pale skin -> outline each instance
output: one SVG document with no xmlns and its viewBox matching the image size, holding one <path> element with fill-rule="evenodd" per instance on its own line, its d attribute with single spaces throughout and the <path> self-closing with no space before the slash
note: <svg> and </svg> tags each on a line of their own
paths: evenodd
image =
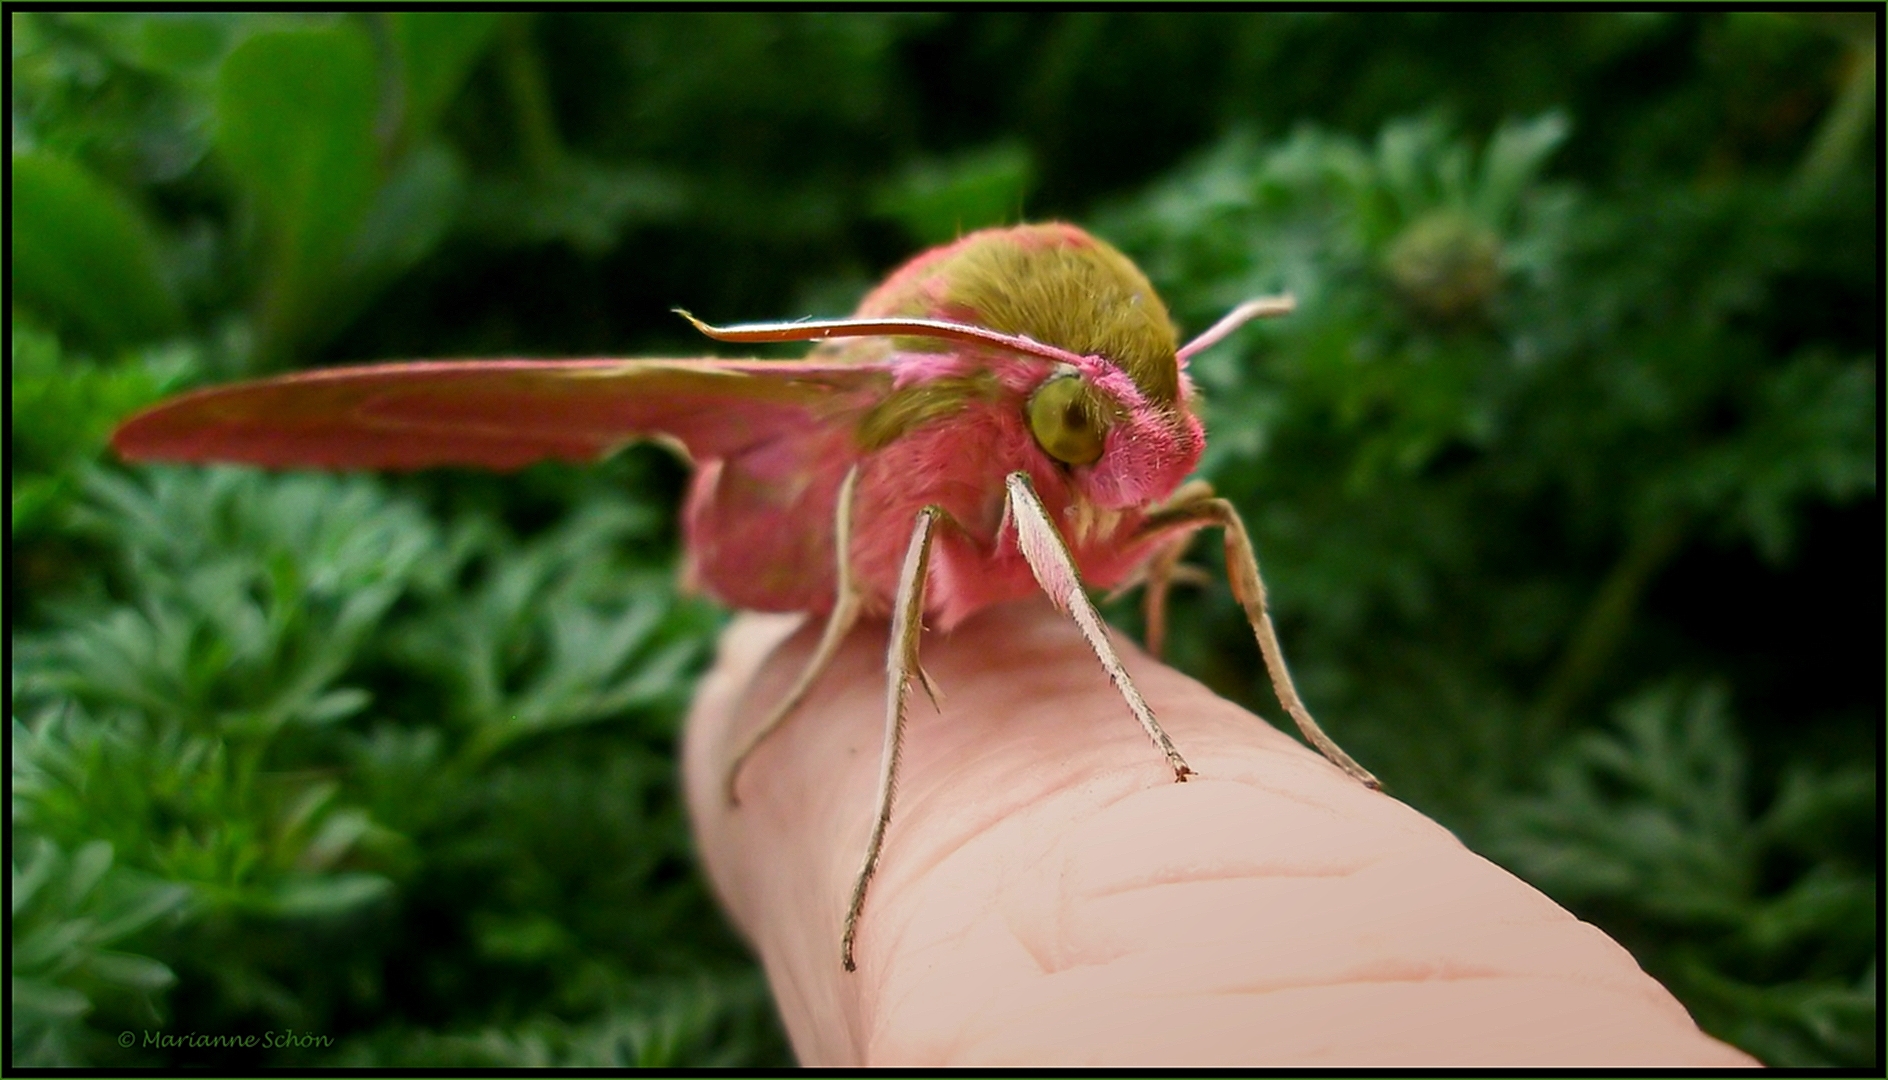
<svg viewBox="0 0 1888 1080">
<path fill-rule="evenodd" d="M 1043 599 L 992 607 L 947 635 L 923 634 L 920 660 L 948 694 L 939 710 L 921 692 L 910 699 L 896 814 L 860 925 L 854 974 L 834 961 L 860 854 L 875 817 L 885 718 L 886 624 L 866 619 L 839 645 L 817 688 L 750 757 L 738 808 L 724 797 L 730 759 L 802 671 L 821 633 L 820 620 L 744 614 L 731 626 L 687 726 L 684 770 L 702 857 L 728 910 L 763 960 L 799 1060 L 814 1065 L 1364 1066 L 1753 1066 L 1752 1059 L 1698 1031 L 1680 1005 L 1617 945 L 1396 800 L 1368 789 L 1291 738 L 1111 634 L 1129 672 L 1196 773 L 1178 785 L 1073 625 Z"/>
</svg>

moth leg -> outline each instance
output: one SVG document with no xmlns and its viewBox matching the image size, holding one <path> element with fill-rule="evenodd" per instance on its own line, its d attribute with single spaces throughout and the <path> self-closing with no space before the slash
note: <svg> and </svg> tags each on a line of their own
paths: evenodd
<svg viewBox="0 0 1888 1080">
<path fill-rule="evenodd" d="M 1016 526 L 1019 547 L 1042 588 L 1058 608 L 1074 620 L 1137 719 L 1173 769 L 1176 782 L 1183 782 L 1193 773 L 1153 715 L 1152 711 L 1132 682 L 1109 641 L 1100 616 L 1084 590 L 1075 565 L 1063 539 L 1024 473 L 1011 473 L 1007 479 L 1009 516 Z"/>
<path fill-rule="evenodd" d="M 856 878 L 843 927 L 841 960 L 845 971 L 856 971 L 853 948 L 869 882 L 876 872 L 892 812 L 905 723 L 905 709 L 914 673 L 919 671 L 918 652 L 926 577 L 934 524 L 943 513 L 938 507 L 926 507 L 918 513 L 900 574 L 886 661 L 887 685 L 885 732 L 877 799 L 878 810 L 859 873 Z M 929 676 L 922 677 L 928 687 Z"/>
<path fill-rule="evenodd" d="M 1205 574 L 1194 567 L 1181 565 L 1180 560 L 1191 540 L 1192 530 L 1185 530 L 1164 546 L 1150 560 L 1146 568 L 1143 601 L 1146 648 L 1157 660 L 1163 653 L 1166 625 L 1166 606 L 1169 589 L 1176 580 L 1202 584 L 1206 579 Z M 1162 508 L 1187 505 L 1212 496 L 1212 487 L 1207 481 L 1198 478 L 1185 482 L 1168 500 Z"/>
<path fill-rule="evenodd" d="M 859 471 L 856 464 L 845 476 L 839 489 L 835 514 L 835 544 L 837 559 L 837 586 L 834 604 L 817 647 L 793 685 L 753 733 L 749 735 L 727 769 L 724 786 L 725 798 L 730 806 L 739 806 L 737 785 L 744 765 L 760 744 L 778 728 L 803 701 L 859 618 L 862 602 L 853 584 L 849 558 L 853 494 Z"/>
<path fill-rule="evenodd" d="M 1267 606 L 1254 548 L 1240 516 L 1228 500 L 1208 496 L 1187 505 L 1171 505 L 1149 514 L 1138 531 L 1149 539 L 1176 530 L 1188 534 L 1202 527 L 1219 526 L 1223 531 L 1226 565 L 1231 589 L 1244 610 L 1255 635 L 1276 695 L 1307 740 L 1326 758 L 1369 788 L 1380 789 L 1380 782 L 1339 747 L 1316 723 L 1301 699 L 1289 674 Z"/>
<path fill-rule="evenodd" d="M 1149 561 L 1145 571 L 1143 607 L 1145 629 L 1144 640 L 1146 651 L 1157 660 L 1162 657 L 1166 627 L 1167 598 L 1171 585 L 1182 569 L 1179 562 L 1192 538 L 1191 532 L 1187 532 L 1164 544 Z"/>
<path fill-rule="evenodd" d="M 1144 649 L 1157 660 L 1162 655 L 1166 625 L 1166 602 L 1169 589 L 1175 583 L 1204 584 L 1211 579 L 1200 569 L 1180 562 L 1191 537 L 1191 530 L 1186 530 L 1159 546 L 1126 581 L 1118 585 L 1104 597 L 1104 602 L 1112 603 L 1137 587 L 1144 587 L 1143 606 L 1145 628 Z M 1185 483 L 1162 505 L 1161 509 L 1192 502 L 1212 494 L 1211 486 L 1205 480 L 1195 479 Z"/>
<path fill-rule="evenodd" d="M 935 709 L 942 712 L 944 695 L 942 690 L 927 671 L 921 664 L 914 664 L 915 671 Z"/>
</svg>

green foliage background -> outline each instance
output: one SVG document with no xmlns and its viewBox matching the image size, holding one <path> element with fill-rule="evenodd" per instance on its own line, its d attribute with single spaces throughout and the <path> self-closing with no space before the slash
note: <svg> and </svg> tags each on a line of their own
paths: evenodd
<svg viewBox="0 0 1888 1080">
<path fill-rule="evenodd" d="M 693 868 L 672 763 L 678 720 L 723 614 L 672 589 L 680 466 L 644 448 L 592 468 L 384 478 L 121 466 L 103 451 L 115 421 L 188 385 L 323 363 L 436 356 L 696 354 L 671 305 L 727 320 L 844 313 L 872 280 L 918 248 L 983 224 L 1060 217 L 1086 223 L 1139 259 L 1191 331 L 1246 296 L 1289 288 L 1302 306 L 1199 359 L 1212 442 L 1202 472 L 1245 511 L 1305 695 L 1339 738 L 1401 796 L 1624 942 L 1712 1031 L 1776 1065 L 1877 1066 L 1881 510 L 1877 497 L 1880 314 L 1876 19 L 1865 15 L 1533 13 L 1397 14 L 61 14 L 11 13 L 12 1063 L 109 1066 L 773 1065 L 789 1060 L 761 979 Z M 1172 659 L 1260 712 L 1273 709 L 1231 598 L 1214 587 L 1177 598 Z M 273 1033 L 291 1045 L 237 1049 L 178 1044 L 187 1033 Z"/>
</svg>

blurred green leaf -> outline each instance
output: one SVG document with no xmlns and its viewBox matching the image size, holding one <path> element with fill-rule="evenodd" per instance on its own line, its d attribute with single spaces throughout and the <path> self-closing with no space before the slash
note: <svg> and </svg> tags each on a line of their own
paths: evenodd
<svg viewBox="0 0 1888 1080">
<path fill-rule="evenodd" d="M 423 139 L 431 132 L 439 116 L 464 81 L 471 68 L 487 48 L 503 15 L 491 12 L 447 12 L 401 11 L 386 13 L 389 32 L 400 58 L 404 80 L 405 127 L 409 139 Z"/>
<path fill-rule="evenodd" d="M 11 158 L 11 285 L 15 299 L 35 305 L 50 320 L 70 325 L 106 353 L 125 346 L 175 333 L 181 326 L 181 313 L 163 278 L 152 230 L 132 203 L 120 192 L 98 181 L 81 167 L 44 152 L 14 152 Z"/>
<path fill-rule="evenodd" d="M 176 976 L 168 966 L 146 957 L 121 953 L 101 952 L 90 958 L 85 965 L 85 973 L 101 981 L 148 993 L 167 987 L 176 981 Z"/>
<path fill-rule="evenodd" d="M 333 280 L 374 197 L 379 169 L 375 124 L 378 107 L 378 77 L 369 40 L 359 28 L 344 22 L 330 27 L 263 32 L 247 38 L 224 60 L 216 87 L 216 144 L 235 183 L 258 210 L 267 239 L 262 300 L 262 355 L 278 358 L 314 330 Z"/>
<path fill-rule="evenodd" d="M 87 11 L 69 13 L 63 17 L 95 34 L 120 61 L 145 70 L 177 78 L 209 78 L 241 33 L 254 26 L 254 16 L 225 12 L 179 12 Z"/>
<path fill-rule="evenodd" d="M 284 918 L 332 917 L 384 898 L 392 892 L 393 882 L 377 874 L 345 873 L 336 875 L 290 879 L 282 883 L 268 899 L 268 913 Z"/>
<path fill-rule="evenodd" d="M 1483 153 L 1478 188 L 1472 202 L 1476 217 L 1491 227 L 1503 227 L 1510 224 L 1529 185 L 1538 181 L 1548 159 L 1569 136 L 1570 124 L 1562 113 L 1547 113 L 1526 122 L 1505 124 L 1494 133 Z"/>
<path fill-rule="evenodd" d="M 148 956 L 106 948 L 124 942 L 184 908 L 193 896 L 189 890 L 116 865 L 112 844 L 94 839 L 69 854 L 42 836 L 27 849 L 24 867 L 16 847 L 12 864 L 11 979 L 10 1047 L 16 1063 L 47 1066 L 70 1065 L 78 1061 L 79 1023 L 101 995 L 126 994 L 141 1000 L 172 985 L 177 978 L 170 967 Z M 16 776 L 30 747 L 22 744 L 23 729 L 16 719 L 12 725 L 11 748 Z"/>
<path fill-rule="evenodd" d="M 461 1068 L 624 1068 L 727 1067 L 746 1058 L 770 1035 L 755 1024 L 753 1005 L 765 1000 L 765 987 L 753 977 L 704 978 L 681 984 L 645 984 L 627 989 L 601 1016 L 580 1025 L 543 1017 L 514 1027 L 492 1027 L 460 1033 L 388 1032 L 375 1048 L 357 1047 L 350 1060 L 425 1063 Z"/>
</svg>

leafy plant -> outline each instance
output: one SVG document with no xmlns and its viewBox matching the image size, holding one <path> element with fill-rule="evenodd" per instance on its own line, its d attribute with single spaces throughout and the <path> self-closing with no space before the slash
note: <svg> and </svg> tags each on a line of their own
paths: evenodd
<svg viewBox="0 0 1888 1080">
<path fill-rule="evenodd" d="M 190 898 L 189 889 L 116 867 L 111 843 L 95 839 L 69 855 L 42 836 L 22 862 L 13 862 L 10 883 L 12 931 L 12 1048 L 18 1065 L 56 1066 L 89 1054 L 98 1035 L 81 1022 L 100 996 L 120 998 L 126 1008 L 155 1018 L 153 996 L 177 981 L 171 968 L 149 956 L 110 948 L 184 909 Z M 35 763 L 16 756 L 13 769 L 16 788 L 34 783 Z M 24 741 L 17 730 L 12 739 L 17 750 Z"/>
</svg>

